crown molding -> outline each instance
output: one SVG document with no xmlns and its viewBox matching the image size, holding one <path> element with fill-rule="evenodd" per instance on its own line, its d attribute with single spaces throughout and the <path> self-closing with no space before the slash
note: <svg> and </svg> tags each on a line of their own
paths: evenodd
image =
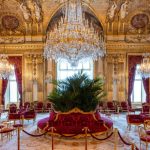
<svg viewBox="0 0 150 150">
<path fill-rule="evenodd" d="M 32 43 L 28 43 L 20 44 L 21 43 L 15 44 L 0 44 L 0 53 L 5 53 L 3 52 L 8 53 L 41 53 L 43 52 L 44 44 L 43 42 L 36 42 Z"/>
<path fill-rule="evenodd" d="M 117 41 L 119 42 L 107 42 L 106 47 L 108 53 L 111 52 L 128 52 L 126 53 L 131 52 L 150 52 L 150 44 L 148 43 L 128 43 Z"/>
</svg>

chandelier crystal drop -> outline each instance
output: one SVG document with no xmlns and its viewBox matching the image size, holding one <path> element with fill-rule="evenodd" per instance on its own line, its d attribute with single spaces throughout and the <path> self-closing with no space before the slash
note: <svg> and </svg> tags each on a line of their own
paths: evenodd
<svg viewBox="0 0 150 150">
<path fill-rule="evenodd" d="M 87 59 L 97 60 L 98 57 L 103 57 L 105 54 L 105 44 L 103 35 L 94 29 L 92 22 L 89 22 L 88 19 L 85 19 L 85 14 L 83 14 L 82 7 L 82 0 L 68 0 L 65 4 L 65 14 L 55 26 L 53 30 L 48 31 L 47 36 L 46 42 L 44 50 L 44 57 L 48 59 L 49 58 L 53 58 L 56 62 L 60 60 L 66 60 L 73 66 L 77 66 L 78 62 Z"/>
<path fill-rule="evenodd" d="M 142 77 L 143 78 L 150 78 L 150 54 L 148 53 L 147 53 L 142 56 L 144 57 L 141 64 L 140 65 L 139 70 L 138 68 L 138 72 Z"/>
<path fill-rule="evenodd" d="M 9 64 L 8 60 L 8 56 L 5 54 L 0 54 L 0 79 L 8 79 L 9 78 L 9 74 L 10 75 L 13 73 L 14 67 L 13 65 Z"/>
</svg>

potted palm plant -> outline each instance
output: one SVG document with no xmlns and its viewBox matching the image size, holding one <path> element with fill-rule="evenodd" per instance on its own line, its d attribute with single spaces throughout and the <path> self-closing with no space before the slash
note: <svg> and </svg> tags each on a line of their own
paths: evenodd
<svg viewBox="0 0 150 150">
<path fill-rule="evenodd" d="M 105 93 L 103 87 L 104 82 L 103 81 L 101 78 L 90 79 L 85 73 L 81 72 L 77 73 L 72 76 L 67 78 L 67 79 L 60 81 L 54 81 L 52 82 L 56 85 L 52 92 L 48 97 L 48 99 L 52 102 L 54 107 L 56 111 L 65 112 L 67 112 L 75 108 L 77 108 L 83 111 L 83 112 L 87 112 L 94 111 L 96 108 L 98 104 L 106 94 Z"/>
</svg>

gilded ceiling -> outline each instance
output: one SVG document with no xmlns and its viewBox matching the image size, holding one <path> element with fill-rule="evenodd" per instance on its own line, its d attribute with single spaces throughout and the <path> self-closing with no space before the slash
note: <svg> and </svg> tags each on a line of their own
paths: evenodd
<svg viewBox="0 0 150 150">
<path fill-rule="evenodd" d="M 84 6 L 84 10 L 87 14 L 95 17 L 100 23 L 103 29 L 106 36 L 106 40 L 115 42 L 116 41 L 123 41 L 127 43 L 140 43 L 138 42 L 146 43 L 150 42 L 150 0 L 95 0 L 92 3 L 88 4 L 87 0 L 84 0 L 83 4 Z M 0 0 L 0 43 L 23 43 L 31 41 L 44 41 L 49 23 L 52 18 L 58 19 L 58 15 L 54 14 L 63 6 L 53 0 Z"/>
</svg>

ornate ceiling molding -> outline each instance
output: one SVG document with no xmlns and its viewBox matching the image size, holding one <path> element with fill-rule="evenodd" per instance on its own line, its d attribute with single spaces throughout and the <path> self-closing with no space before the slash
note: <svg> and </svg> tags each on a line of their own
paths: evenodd
<svg viewBox="0 0 150 150">
<path fill-rule="evenodd" d="M 106 44 L 106 48 L 108 53 L 111 52 L 150 52 L 150 44 L 148 43 L 128 43 L 117 41 L 119 42 L 109 42 Z"/>
<path fill-rule="evenodd" d="M 36 43 L 35 42 L 33 43 L 19 44 L 4 44 L 6 45 L 2 44 L 0 46 L 0 53 L 4 53 L 4 45 L 5 47 L 5 51 L 6 49 L 7 53 L 43 53 L 44 43 L 40 42 Z"/>
</svg>

